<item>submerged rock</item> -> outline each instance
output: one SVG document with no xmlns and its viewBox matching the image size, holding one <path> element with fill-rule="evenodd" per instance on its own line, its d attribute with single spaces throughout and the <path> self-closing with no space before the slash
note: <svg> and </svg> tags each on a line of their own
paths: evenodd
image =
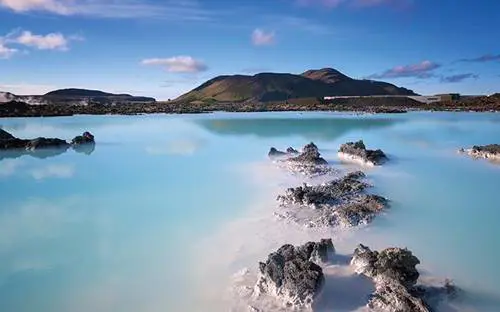
<svg viewBox="0 0 500 312">
<path fill-rule="evenodd" d="M 480 146 L 473 146 L 472 148 L 468 149 L 460 149 L 459 152 L 467 154 L 472 157 L 477 158 L 482 158 L 491 160 L 496 161 L 500 161 L 500 144 L 488 144 L 490 145 Z"/>
<path fill-rule="evenodd" d="M 375 285 L 376 290 L 371 296 L 367 306 L 376 311 L 399 312 L 427 312 L 432 311 L 429 300 L 433 300 L 439 297 L 450 297 L 456 294 L 456 287 L 447 281 L 443 287 L 428 288 L 423 286 L 416 286 L 419 275 L 416 266 L 421 262 L 409 250 L 400 248 L 388 248 L 380 252 L 374 251 L 363 245 L 359 245 L 355 250 L 352 258 L 351 263 L 356 273 L 364 275 L 372 279 Z"/>
<path fill-rule="evenodd" d="M 350 173 L 343 177 L 329 182 L 314 186 L 305 184 L 301 186 L 287 189 L 283 195 L 279 195 L 277 199 L 281 207 L 286 210 L 284 215 L 277 215 L 281 218 L 294 221 L 310 227 L 328 227 L 332 226 L 345 227 L 351 227 L 370 223 L 376 215 L 388 206 L 388 201 L 384 197 L 363 193 L 370 185 L 362 180 L 365 176 L 363 172 L 358 171 Z"/>
<path fill-rule="evenodd" d="M 326 262 L 330 253 L 335 253 L 333 244 L 331 239 L 324 239 L 319 242 L 309 242 L 301 246 L 295 247 L 288 244 L 281 247 L 275 252 L 269 254 L 267 261 L 259 263 L 260 276 L 255 286 L 255 296 L 258 297 L 263 294 L 265 294 L 275 297 L 280 301 L 288 308 L 292 309 L 299 308 L 311 308 L 314 300 L 322 288 L 324 281 L 324 275 L 322 269 L 317 263 Z"/>
<path fill-rule="evenodd" d="M 375 150 L 368 150 L 362 140 L 356 142 L 349 142 L 341 145 L 338 154 L 339 157 L 345 160 L 358 162 L 366 165 L 375 166 L 380 165 L 387 161 L 387 157 L 383 151 L 379 149 Z"/>
</svg>

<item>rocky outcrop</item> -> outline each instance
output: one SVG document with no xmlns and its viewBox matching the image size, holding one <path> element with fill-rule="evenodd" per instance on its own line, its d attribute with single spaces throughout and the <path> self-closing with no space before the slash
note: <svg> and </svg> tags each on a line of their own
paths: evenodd
<svg viewBox="0 0 500 312">
<path fill-rule="evenodd" d="M 0 128 L 0 141 L 15 139 L 15 137 L 9 133 Z"/>
<path fill-rule="evenodd" d="M 71 142 L 72 145 L 93 144 L 95 143 L 95 141 L 94 136 L 89 132 L 87 131 L 80 136 L 76 136 Z"/>
<path fill-rule="evenodd" d="M 309 242 L 301 246 L 295 247 L 288 244 L 281 247 L 275 252 L 269 254 L 266 262 L 260 262 L 259 265 L 260 276 L 254 288 L 254 295 L 258 297 L 265 294 L 275 297 L 285 306 L 290 309 L 311 308 L 314 300 L 321 290 L 324 283 L 324 275 L 322 269 L 318 264 L 328 261 L 329 255 L 335 252 L 331 239 L 324 239 L 319 242 Z"/>
<path fill-rule="evenodd" d="M 333 226 L 346 227 L 351 227 L 370 223 L 375 216 L 388 206 L 388 202 L 384 197 L 363 193 L 370 185 L 363 180 L 365 174 L 359 171 L 350 173 L 340 179 L 336 179 L 329 182 L 318 185 L 304 185 L 287 189 L 283 195 L 279 195 L 277 199 L 285 213 L 276 215 L 280 218 L 290 220 L 309 227 L 329 227 Z"/>
<path fill-rule="evenodd" d="M 482 158 L 495 161 L 500 161 L 500 144 L 488 144 L 490 145 L 480 146 L 473 146 L 472 148 L 468 149 L 463 149 L 463 148 L 459 150 L 460 153 L 464 153 L 474 158 Z"/>
<path fill-rule="evenodd" d="M 45 158 L 61 154 L 65 152 L 71 145 L 78 152 L 83 152 L 89 155 L 95 148 L 94 143 L 95 143 L 93 135 L 88 132 L 86 132 L 81 136 L 76 137 L 71 144 L 62 139 L 54 138 L 47 138 L 41 137 L 33 139 L 22 139 L 14 137 L 12 134 L 0 129 L 0 151 L 4 152 L 1 157 L 15 158 L 27 154 L 40 158 Z"/>
<path fill-rule="evenodd" d="M 290 146 L 285 153 L 272 147 L 267 155 L 271 158 L 279 158 L 275 161 L 281 166 L 294 173 L 302 174 L 308 176 L 315 176 L 327 174 L 333 172 L 333 168 L 329 166 L 327 161 L 323 158 L 322 158 L 318 148 L 313 142 L 311 142 L 303 147 L 302 152 L 300 153 Z"/>
<path fill-rule="evenodd" d="M 356 273 L 364 275 L 372 279 L 375 285 L 375 290 L 366 306 L 376 311 L 399 312 L 430 312 L 432 310 L 427 300 L 436 294 L 450 296 L 456 293 L 456 288 L 448 282 L 439 290 L 435 289 L 428 289 L 423 286 L 416 286 L 419 275 L 416 266 L 421 262 L 409 250 L 400 248 L 388 248 L 380 252 L 372 251 L 367 246 L 359 245 L 355 250 L 352 258 L 351 263 Z"/>
<path fill-rule="evenodd" d="M 382 164 L 387 161 L 387 157 L 383 151 L 379 149 L 375 150 L 368 150 L 362 140 L 356 142 L 349 142 L 341 145 L 338 154 L 339 158 L 344 160 L 357 162 L 366 165 L 373 166 L 377 166 Z"/>
<path fill-rule="evenodd" d="M 300 163 L 314 165 L 326 165 L 329 163 L 324 159 L 322 158 L 318 148 L 313 142 L 310 143 L 306 145 L 305 145 L 302 151 L 298 156 L 290 158 L 290 161 Z"/>
<path fill-rule="evenodd" d="M 271 147 L 269 152 L 268 153 L 268 157 L 272 158 L 288 156 L 292 156 L 299 153 L 298 151 L 291 147 L 288 147 L 286 151 L 286 152 L 281 151 L 276 149 L 275 147 Z"/>
</svg>

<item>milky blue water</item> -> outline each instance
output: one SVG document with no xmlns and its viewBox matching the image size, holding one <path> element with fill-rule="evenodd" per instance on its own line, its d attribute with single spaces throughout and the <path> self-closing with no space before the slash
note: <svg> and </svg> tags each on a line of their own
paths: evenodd
<svg viewBox="0 0 500 312">
<path fill-rule="evenodd" d="M 267 155 L 269 147 L 299 147 L 313 140 L 335 167 L 344 168 L 335 155 L 340 143 L 363 138 L 368 147 L 381 148 L 392 158 L 386 166 L 366 171 L 376 191 L 392 200 L 391 210 L 346 242 L 346 248 L 352 250 L 359 241 L 380 249 L 393 245 L 409 247 L 422 261 L 422 269 L 449 278 L 488 303 L 489 307 L 479 307 L 476 311 L 494 311 L 500 300 L 499 280 L 500 246 L 500 205 L 498 199 L 500 183 L 500 165 L 471 159 L 456 153 L 457 148 L 480 144 L 498 143 L 500 136 L 500 115 L 487 113 L 417 113 L 394 115 L 362 115 L 327 113 L 263 113 L 239 114 L 219 113 L 206 115 L 81 116 L 53 118 L 1 119 L 0 126 L 18 137 L 60 137 L 68 140 L 84 131 L 91 131 L 97 139 L 96 149 L 89 155 L 71 150 L 56 156 L 42 159 L 27 156 L 0 159 L 0 312 L 154 311 L 207 311 L 202 304 L 196 304 L 201 290 L 211 283 L 197 269 L 211 270 L 211 264 L 200 247 L 201 241 L 212 242 L 225 257 L 224 247 L 237 240 L 243 247 L 247 241 L 274 241 L 277 245 L 289 242 L 282 236 L 260 237 L 264 229 L 233 231 L 231 236 L 220 230 L 241 219 L 272 195 L 263 185 L 272 181 L 274 175 L 269 175 Z M 249 266 L 256 265 L 256 259 L 248 258 L 242 261 Z M 264 248 L 257 253 L 266 254 L 272 251 Z"/>
</svg>

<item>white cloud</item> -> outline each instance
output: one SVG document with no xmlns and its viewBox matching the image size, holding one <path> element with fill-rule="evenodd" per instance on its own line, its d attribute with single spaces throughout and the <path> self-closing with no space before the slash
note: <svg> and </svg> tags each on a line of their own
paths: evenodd
<svg viewBox="0 0 500 312">
<path fill-rule="evenodd" d="M 210 12 L 201 8 L 196 0 L 164 0 L 160 5 L 157 1 L 147 0 L 140 1 L 134 0 L 122 0 L 118 1 L 114 0 L 0 0 L 0 5 L 15 12 L 22 13 L 36 11 L 68 16 L 73 15 L 88 16 L 104 18 L 165 18 L 173 20 L 205 21 L 210 20 L 213 14 Z"/>
<path fill-rule="evenodd" d="M 7 47 L 1 40 L 1 37 L 0 39 L 0 59 L 8 59 L 18 51 L 17 49 Z"/>
<path fill-rule="evenodd" d="M 39 169 L 35 169 L 31 171 L 31 175 L 37 180 L 41 180 L 52 177 L 59 178 L 70 178 L 74 175 L 75 171 L 74 166 L 70 165 L 64 165 L 61 164 L 57 165 L 48 165 Z"/>
<path fill-rule="evenodd" d="M 184 73 L 195 73 L 205 71 L 208 69 L 205 63 L 190 56 L 176 56 L 169 58 L 158 58 L 144 59 L 140 64 L 147 65 L 153 65 L 165 67 L 167 71 L 171 72 Z"/>
<path fill-rule="evenodd" d="M 252 33 L 251 40 L 252 38 L 252 43 L 257 46 L 270 45 L 274 43 L 275 41 L 275 33 L 273 32 L 267 32 L 261 29 L 255 29 Z"/>
<path fill-rule="evenodd" d="M 8 8 L 16 12 L 23 12 L 39 10 L 42 11 L 47 11 L 59 14 L 70 14 L 71 12 L 68 1 L 46 0 L 0 0 L 0 5 Z"/>
<path fill-rule="evenodd" d="M 28 31 L 24 31 L 15 39 L 17 43 L 28 46 L 36 48 L 40 50 L 68 50 L 68 40 L 63 34 L 59 33 L 50 33 L 46 35 L 36 35 Z"/>
</svg>

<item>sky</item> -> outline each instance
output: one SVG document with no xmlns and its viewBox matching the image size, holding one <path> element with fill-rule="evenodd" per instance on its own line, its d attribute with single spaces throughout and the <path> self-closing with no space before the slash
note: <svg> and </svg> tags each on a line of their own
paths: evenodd
<svg viewBox="0 0 500 312">
<path fill-rule="evenodd" d="M 159 101 L 174 98 L 219 75 L 271 72 L 301 73 L 309 69 L 334 68 L 353 78 L 387 81 L 427 95 L 448 92 L 467 94 L 488 94 L 500 91 L 500 2 L 489 0 L 213 0 L 0 0 L 0 90 L 20 94 L 41 94 L 56 89 L 73 87 L 156 97 Z"/>
</svg>

